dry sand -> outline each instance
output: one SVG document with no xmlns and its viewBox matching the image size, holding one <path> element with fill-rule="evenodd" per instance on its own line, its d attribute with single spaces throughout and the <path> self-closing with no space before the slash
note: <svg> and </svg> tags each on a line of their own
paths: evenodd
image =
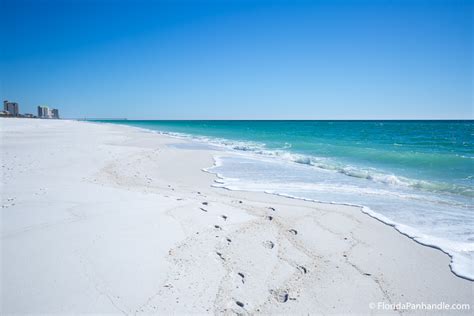
<svg viewBox="0 0 474 316">
<path fill-rule="evenodd" d="M 2 186 L 1 191 L 1 314 L 43 313 L 120 313 L 127 314 L 154 313 L 331 314 L 335 313 L 382 314 L 420 314 L 434 312 L 429 310 L 392 310 L 389 305 L 399 303 L 452 304 L 473 302 L 473 283 L 457 277 L 450 272 L 448 256 L 438 250 L 422 246 L 353 207 L 312 203 L 260 193 L 230 191 L 211 187 L 216 177 L 201 170 L 212 165 L 214 152 L 205 149 L 169 146 L 183 141 L 129 127 L 62 120 L 1 119 Z M 472 311 L 440 310 L 439 314 L 473 313 Z"/>
</svg>

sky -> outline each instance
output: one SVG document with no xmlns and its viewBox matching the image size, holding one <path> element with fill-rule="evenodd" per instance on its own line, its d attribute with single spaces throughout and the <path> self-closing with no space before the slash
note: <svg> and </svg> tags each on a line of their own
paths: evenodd
<svg viewBox="0 0 474 316">
<path fill-rule="evenodd" d="M 473 23 L 474 1 L 406 0 L 351 1 L 347 0 L 309 1 L 216 1 L 32 0 L 1 0 L 0 97 L 18 102 L 22 113 L 36 113 L 36 106 L 43 105 L 58 108 L 62 117 L 73 118 L 189 119 L 473 119 Z"/>
</svg>

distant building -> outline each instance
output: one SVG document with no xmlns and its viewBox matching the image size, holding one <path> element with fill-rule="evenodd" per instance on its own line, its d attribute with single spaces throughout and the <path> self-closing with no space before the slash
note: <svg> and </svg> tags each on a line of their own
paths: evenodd
<svg viewBox="0 0 474 316">
<path fill-rule="evenodd" d="M 52 117 L 51 112 L 48 106 L 38 106 L 38 117 L 40 118 L 44 118 L 48 119 Z"/>
<path fill-rule="evenodd" d="M 52 109 L 52 118 L 57 119 L 59 119 L 59 113 L 58 109 Z"/>
<path fill-rule="evenodd" d="M 19 107 L 18 103 L 14 102 L 9 102 L 8 100 L 4 100 L 4 111 L 8 112 L 11 116 L 18 116 L 19 114 Z"/>
<path fill-rule="evenodd" d="M 37 107 L 38 111 L 38 118 L 49 119 L 53 118 L 54 119 L 59 119 L 59 110 L 57 109 L 51 109 L 47 106 L 39 106 Z"/>
<path fill-rule="evenodd" d="M 41 118 L 50 118 L 49 108 L 46 106 L 38 106 L 38 117 Z"/>
</svg>

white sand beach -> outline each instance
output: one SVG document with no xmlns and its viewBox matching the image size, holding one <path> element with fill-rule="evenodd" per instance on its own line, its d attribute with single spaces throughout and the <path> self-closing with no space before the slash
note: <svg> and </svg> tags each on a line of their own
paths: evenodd
<svg viewBox="0 0 474 316">
<path fill-rule="evenodd" d="M 0 119 L 2 172 L 1 191 L 1 314 L 52 313 L 66 314 L 89 313 L 137 314 L 145 313 L 174 314 L 277 314 L 426 314 L 434 310 L 392 310 L 391 304 L 472 304 L 474 297 L 473 282 L 455 276 L 449 269 L 450 258 L 439 250 L 420 245 L 392 228 L 361 212 L 359 208 L 302 201 L 261 193 L 231 191 L 212 187 L 215 176 L 201 169 L 212 166 L 215 152 L 201 148 L 170 146 L 185 141 L 125 126 L 62 120 Z M 472 310 L 443 309 L 438 314 L 469 314 Z"/>
</svg>

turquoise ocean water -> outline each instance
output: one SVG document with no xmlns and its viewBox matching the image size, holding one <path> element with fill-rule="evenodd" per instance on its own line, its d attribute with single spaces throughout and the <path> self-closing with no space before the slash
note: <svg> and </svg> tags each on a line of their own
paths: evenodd
<svg viewBox="0 0 474 316">
<path fill-rule="evenodd" d="M 138 121 L 124 120 L 107 122 L 134 126 L 200 143 L 220 149 L 215 165 L 207 170 L 219 175 L 217 186 L 238 190 L 262 191 L 297 198 L 336 203 L 360 205 L 365 212 L 394 227 L 399 231 L 421 243 L 441 249 L 452 257 L 451 269 L 459 276 L 474 280 L 474 211 L 473 207 L 474 187 L 474 121 Z"/>
</svg>

